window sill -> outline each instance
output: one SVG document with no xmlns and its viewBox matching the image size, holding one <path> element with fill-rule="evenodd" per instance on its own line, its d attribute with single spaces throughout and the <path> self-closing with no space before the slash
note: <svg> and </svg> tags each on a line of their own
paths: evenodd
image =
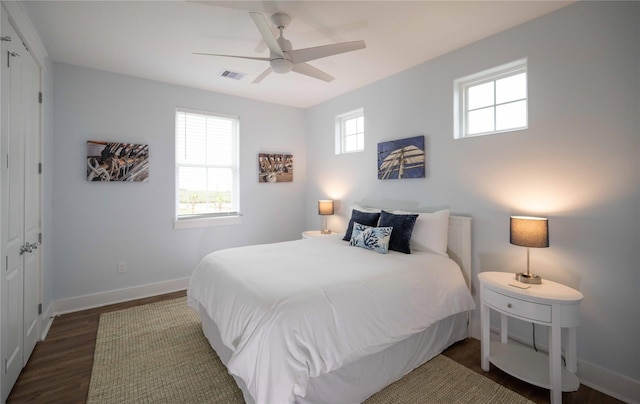
<svg viewBox="0 0 640 404">
<path fill-rule="evenodd" d="M 229 225 L 234 225 L 242 223 L 242 218 L 239 214 L 238 216 L 212 217 L 206 218 L 188 219 L 184 219 L 178 220 L 174 219 L 173 223 L 174 225 L 174 229 L 179 229 L 194 228 L 207 227 Z"/>
<path fill-rule="evenodd" d="M 528 125 L 525 126 L 496 131 L 485 132 L 474 134 L 469 134 L 463 135 L 459 134 L 455 134 L 454 137 L 456 140 L 472 138 L 480 137 L 488 135 L 504 134 L 507 133 L 528 130 Z"/>
<path fill-rule="evenodd" d="M 359 149 L 357 150 L 344 151 L 338 152 L 337 151 L 336 155 L 343 155 L 350 154 L 359 153 L 364 151 L 364 149 Z"/>
</svg>

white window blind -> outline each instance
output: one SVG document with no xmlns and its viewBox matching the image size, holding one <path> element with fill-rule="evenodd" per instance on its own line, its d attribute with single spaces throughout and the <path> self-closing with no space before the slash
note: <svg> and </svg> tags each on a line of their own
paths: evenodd
<svg viewBox="0 0 640 404">
<path fill-rule="evenodd" d="M 238 176 L 239 166 L 238 150 L 239 136 L 239 122 L 238 117 L 178 108 L 176 112 L 176 220 L 199 218 L 237 216 L 239 212 L 239 180 Z"/>
</svg>

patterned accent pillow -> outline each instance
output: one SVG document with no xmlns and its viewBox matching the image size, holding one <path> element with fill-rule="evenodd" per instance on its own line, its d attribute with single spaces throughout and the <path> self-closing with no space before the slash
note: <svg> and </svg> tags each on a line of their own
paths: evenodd
<svg viewBox="0 0 640 404">
<path fill-rule="evenodd" d="M 384 210 L 382 210 L 379 222 L 379 226 L 385 226 L 395 228 L 390 240 L 389 249 L 409 254 L 411 253 L 410 246 L 411 237 L 416 221 L 419 215 L 417 214 L 393 214 Z"/>
<path fill-rule="evenodd" d="M 349 245 L 369 249 L 385 255 L 388 251 L 390 238 L 393 228 L 391 227 L 374 227 L 368 226 L 355 222 L 353 228 L 352 235 Z"/>
</svg>

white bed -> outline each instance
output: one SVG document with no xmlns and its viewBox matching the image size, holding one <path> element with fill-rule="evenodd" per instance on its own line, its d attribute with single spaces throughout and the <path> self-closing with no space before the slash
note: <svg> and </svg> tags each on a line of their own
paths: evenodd
<svg viewBox="0 0 640 404">
<path fill-rule="evenodd" d="M 448 228 L 448 257 L 422 251 L 406 254 L 391 251 L 387 255 L 349 246 L 339 235 L 217 251 L 205 257 L 194 273 L 188 291 L 188 303 L 200 314 L 204 333 L 240 387 L 248 403 L 287 403 L 350 403 L 360 402 L 438 354 L 454 342 L 468 335 L 468 311 L 475 307 L 469 291 L 471 218 L 451 215 Z"/>
</svg>

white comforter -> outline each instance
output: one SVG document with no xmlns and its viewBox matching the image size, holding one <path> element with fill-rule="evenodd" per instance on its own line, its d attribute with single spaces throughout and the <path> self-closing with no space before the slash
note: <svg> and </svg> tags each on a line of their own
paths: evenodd
<svg viewBox="0 0 640 404">
<path fill-rule="evenodd" d="M 337 235 L 272 244 L 243 247 L 217 251 L 206 256 L 194 271 L 188 291 L 188 302 L 194 309 L 200 304 L 219 328 L 222 341 L 233 352 L 227 365 L 229 372 L 243 379 L 256 403 L 280 403 L 293 402 L 296 396 L 305 396 L 308 379 L 334 370 L 367 355 L 378 352 L 446 317 L 475 307 L 458 265 L 444 256 L 418 251 L 408 255 L 391 251 L 385 255 L 351 246 Z"/>
</svg>

